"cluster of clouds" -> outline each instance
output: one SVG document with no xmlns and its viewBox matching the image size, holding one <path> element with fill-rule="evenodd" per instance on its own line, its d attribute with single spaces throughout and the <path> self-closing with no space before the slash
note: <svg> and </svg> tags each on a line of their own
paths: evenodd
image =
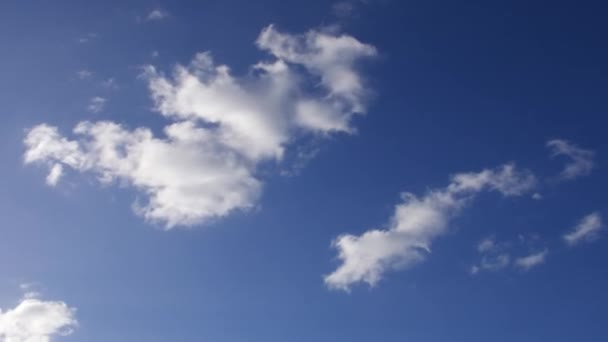
<svg viewBox="0 0 608 342">
<path fill-rule="evenodd" d="M 498 242 L 495 237 L 489 237 L 481 240 L 477 246 L 477 251 L 480 257 L 480 261 L 472 266 L 470 270 L 471 274 L 477 274 L 481 272 L 494 271 L 498 271 L 506 268 L 512 266 L 524 271 L 527 271 L 545 262 L 547 256 L 549 251 L 546 247 L 540 248 L 537 245 L 539 241 L 539 237 L 534 235 L 531 236 L 519 235 L 517 242 L 508 241 Z M 525 253 L 520 252 L 518 257 L 513 257 L 513 251 L 522 247 L 525 249 Z"/>
<path fill-rule="evenodd" d="M 256 62 L 247 76 L 235 77 L 228 66 L 216 64 L 209 52 L 198 53 L 188 65 L 177 65 L 169 76 L 150 65 L 144 67 L 143 78 L 147 81 L 155 110 L 171 122 L 164 127 L 164 136 L 155 136 L 148 127 L 132 129 L 111 121 L 81 122 L 73 129 L 73 138 L 62 135 L 56 126 L 41 124 L 30 129 L 25 138 L 25 162 L 48 165 L 47 185 L 56 186 L 67 169 L 96 174 L 101 183 L 108 183 L 117 180 L 130 185 L 146 196 L 146 200 L 134 204 L 135 211 L 148 220 L 163 224 L 168 228 L 201 224 L 239 210 L 254 208 L 264 184 L 256 172 L 261 163 L 278 163 L 295 140 L 303 136 L 325 136 L 335 133 L 353 133 L 352 119 L 356 115 L 365 113 L 369 92 L 356 64 L 362 60 L 376 56 L 376 49 L 349 36 L 331 31 L 314 30 L 298 35 L 283 33 L 271 25 L 262 30 L 256 42 L 257 47 L 270 55 L 271 59 Z M 94 97 L 89 109 L 94 112 L 102 110 L 106 99 Z"/>
<path fill-rule="evenodd" d="M 406 269 L 423 261 L 431 253 L 431 245 L 434 240 L 449 231 L 449 221 L 471 203 L 476 195 L 484 191 L 495 191 L 506 197 L 516 197 L 528 194 L 538 187 L 540 183 L 531 171 L 519 169 L 513 164 L 507 164 L 495 169 L 487 169 L 479 172 L 455 174 L 445 188 L 433 189 L 420 197 L 410 193 L 404 193 L 402 202 L 397 205 L 387 227 L 371 229 L 359 235 L 345 234 L 338 236 L 331 244 L 337 251 L 340 264 L 334 271 L 324 277 L 324 281 L 329 288 L 349 291 L 354 284 L 365 283 L 372 287 L 376 285 L 388 271 Z M 513 266 L 525 271 L 544 263 L 549 253 L 548 248 L 537 248 L 514 259 L 511 252 L 513 243 L 499 243 L 493 238 L 485 238 L 477 247 L 481 260 L 470 268 L 471 273 L 476 274 L 482 271 L 496 271 Z M 555 140 L 547 142 L 553 156 L 562 156 L 568 159 L 558 178 L 566 180 L 588 175 L 593 167 L 593 152 L 579 147 L 565 140 Z M 564 242 L 571 246 L 597 238 L 602 226 L 601 216 L 597 211 L 586 216 L 569 232 L 563 235 Z M 531 248 L 533 239 L 521 237 L 522 242 Z M 537 199 L 541 197 L 537 192 L 531 195 Z"/>
<path fill-rule="evenodd" d="M 48 301 L 40 299 L 38 293 L 34 292 L 26 292 L 16 306 L 7 310 L 0 309 L 0 341 L 9 342 L 50 342 L 52 337 L 70 335 L 78 325 L 75 315 L 77 310 L 69 306 L 65 302 L 59 301 Z"/>
<path fill-rule="evenodd" d="M 188 65 L 177 65 L 168 74 L 151 65 L 144 66 L 142 76 L 147 83 L 155 110 L 168 121 L 159 136 L 149 127 L 130 128 L 112 121 L 84 121 L 77 124 L 70 135 L 63 135 L 57 127 L 44 123 L 31 128 L 24 139 L 26 164 L 43 164 L 49 169 L 45 183 L 55 187 L 68 170 L 92 174 L 103 184 L 118 182 L 135 188 L 145 199 L 132 204 L 135 212 L 151 222 L 160 223 L 168 229 L 201 224 L 255 207 L 263 188 L 263 180 L 258 173 L 260 166 L 281 163 L 287 151 L 304 137 L 354 133 L 353 118 L 366 112 L 370 91 L 358 66 L 361 61 L 378 55 L 374 47 L 333 29 L 309 31 L 303 34 L 283 33 L 271 25 L 262 30 L 254 44 L 271 58 L 253 63 L 248 74 L 236 77 L 227 65 L 216 63 L 210 52 L 197 53 Z M 348 291 L 355 284 L 364 282 L 373 287 L 391 270 L 407 269 L 427 258 L 436 239 L 450 231 L 450 221 L 471 204 L 476 196 L 484 192 L 494 192 L 506 197 L 529 195 L 538 200 L 543 197 L 536 190 L 540 182 L 531 171 L 506 163 L 495 168 L 453 175 L 445 187 L 432 189 L 421 196 L 404 192 L 386 227 L 370 229 L 359 235 L 343 234 L 332 241 L 340 264 L 334 271 L 324 276 L 325 284 L 330 288 Z M 510 266 L 526 271 L 543 263 L 549 254 L 549 248 L 529 248 L 526 254 L 514 256 L 510 249 L 513 243 L 501 243 L 492 238 L 483 240 L 478 246 L 480 261 L 471 267 L 471 273 L 500 270 Z M 564 140 L 556 139 L 546 142 L 552 157 L 568 159 L 557 179 L 570 180 L 587 175 L 592 171 L 594 153 Z M 601 214 L 594 212 L 584 217 L 579 224 L 562 237 L 569 247 L 597 238 L 602 226 Z M 102 112 L 108 99 L 94 96 L 87 109 L 94 113 Z M 357 1 L 335 3 L 334 9 L 340 13 L 352 12 Z M 145 20 L 162 20 L 169 15 L 164 10 L 153 10 Z M 93 72 L 82 70 L 77 74 L 80 79 L 92 78 Z M 116 85 L 112 78 L 103 82 L 108 88 Z"/>
</svg>

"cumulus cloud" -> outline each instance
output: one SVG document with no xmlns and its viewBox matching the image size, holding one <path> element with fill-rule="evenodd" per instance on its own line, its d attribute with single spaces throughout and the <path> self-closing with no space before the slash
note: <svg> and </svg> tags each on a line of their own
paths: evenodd
<svg viewBox="0 0 608 342">
<path fill-rule="evenodd" d="M 375 48 L 346 35 L 313 30 L 301 35 L 282 34 L 272 26 L 267 26 L 256 41 L 259 48 L 270 53 L 272 59 L 255 63 L 247 77 L 234 77 L 227 65 L 217 65 L 209 52 L 198 53 L 189 65 L 177 65 L 171 74 L 167 75 L 152 66 L 145 66 L 143 76 L 147 82 L 156 111 L 171 121 L 164 129 L 164 136 L 155 136 L 150 129 L 143 127 L 132 130 L 112 122 L 82 122 L 75 127 L 73 138 L 63 136 L 56 127 L 44 124 L 31 128 L 25 139 L 25 163 L 43 163 L 52 168 L 62 165 L 78 171 L 94 173 L 103 182 L 118 180 L 134 187 L 146 195 L 146 201 L 135 204 L 136 212 L 149 220 L 163 223 L 169 228 L 181 225 L 193 225 L 224 216 L 236 210 L 245 210 L 253 207 L 261 192 L 262 182 L 257 175 L 258 166 L 264 162 L 281 162 L 284 152 L 300 137 L 310 135 L 324 136 L 336 132 L 349 133 L 354 131 L 351 122 L 353 115 L 365 113 L 368 90 L 355 65 L 359 60 L 376 55 Z M 61 172 L 52 170 L 49 177 L 55 184 Z"/>
<path fill-rule="evenodd" d="M 61 301 L 46 301 L 39 299 L 37 293 L 26 293 L 16 307 L 4 311 L 0 309 L 0 340 L 7 342 L 50 342 L 52 337 L 70 335 L 78 325 L 75 315 L 75 309 L 70 307 L 65 303 Z"/>
<path fill-rule="evenodd" d="M 108 100 L 102 97 L 96 96 L 91 99 L 87 108 L 90 112 L 97 113 L 103 111 Z"/>
<path fill-rule="evenodd" d="M 599 233 L 603 227 L 601 215 L 597 212 L 592 213 L 587 215 L 568 233 L 563 236 L 566 243 L 571 246 L 577 245 L 583 242 L 588 242 L 596 239 L 599 235 Z"/>
<path fill-rule="evenodd" d="M 496 191 L 505 196 L 516 196 L 524 194 L 535 186 L 536 179 L 529 171 L 517 169 L 514 165 L 508 164 L 495 169 L 488 169 L 475 173 L 463 173 L 453 176 L 448 186 L 430 191 L 420 198 L 410 193 L 403 194 L 403 202 L 397 205 L 387 228 L 370 230 L 360 235 L 343 234 L 334 240 L 332 246 L 337 249 L 341 265 L 333 272 L 324 277 L 326 285 L 334 289 L 349 290 L 354 283 L 364 282 L 374 287 L 385 273 L 390 270 L 407 268 L 421 262 L 430 252 L 431 242 L 448 231 L 448 222 L 457 214 L 481 191 Z"/>
<path fill-rule="evenodd" d="M 548 254 L 548 250 L 544 248 L 544 250 L 522 257 L 515 259 L 515 265 L 520 268 L 526 271 L 545 262 L 545 260 Z"/>
<path fill-rule="evenodd" d="M 594 151 L 583 149 L 565 140 L 557 139 L 547 141 L 547 145 L 551 150 L 552 157 L 560 156 L 564 156 L 570 159 L 561 172 L 560 177 L 564 179 L 572 179 L 590 174 L 591 171 L 594 165 L 593 156 L 594 158 Z"/>
</svg>

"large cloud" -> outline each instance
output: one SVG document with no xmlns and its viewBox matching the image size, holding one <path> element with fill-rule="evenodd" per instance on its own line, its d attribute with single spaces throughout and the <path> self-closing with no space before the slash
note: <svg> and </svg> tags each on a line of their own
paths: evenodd
<svg viewBox="0 0 608 342">
<path fill-rule="evenodd" d="M 349 234 L 341 235 L 332 244 L 338 251 L 338 257 L 342 264 L 333 272 L 325 277 L 325 283 L 331 288 L 347 290 L 355 283 L 362 282 L 374 286 L 388 270 L 406 268 L 422 261 L 429 252 L 433 240 L 447 231 L 449 220 L 455 215 L 478 193 L 485 190 L 495 190 L 506 196 L 518 196 L 530 190 L 536 183 L 535 177 L 529 171 L 520 171 L 510 164 L 492 170 L 487 169 L 477 173 L 464 173 L 453 176 L 449 185 L 444 188 L 432 190 L 420 198 L 410 193 L 403 194 L 403 203 L 397 205 L 388 227 L 384 229 L 372 229 L 358 236 Z"/>
<path fill-rule="evenodd" d="M 149 220 L 162 222 L 168 227 L 197 224 L 254 206 L 262 188 L 262 182 L 256 174 L 259 164 L 266 161 L 279 161 L 296 138 L 303 133 L 324 135 L 334 132 L 353 132 L 351 117 L 365 112 L 369 92 L 356 67 L 358 60 L 376 55 L 374 47 L 364 44 L 349 36 L 314 30 L 302 35 L 284 34 L 269 26 L 262 31 L 256 45 L 271 54 L 273 60 L 257 62 L 249 75 L 239 78 L 233 76 L 227 66 L 215 64 L 209 52 L 198 53 L 188 66 L 178 65 L 169 77 L 152 66 L 146 66 L 144 73 L 157 111 L 173 122 L 164 127 L 164 136 L 155 136 L 148 127 L 131 130 L 112 122 L 81 122 L 74 128 L 74 138 L 62 136 L 56 127 L 44 124 L 32 128 L 25 139 L 25 163 L 45 163 L 51 170 L 46 182 L 50 185 L 57 184 L 66 166 L 79 171 L 88 171 L 98 175 L 101 181 L 108 182 L 117 179 L 133 186 L 147 195 L 147 201 L 136 204 L 137 212 Z"/>
<path fill-rule="evenodd" d="M 71 334 L 77 325 L 75 314 L 75 309 L 69 307 L 66 303 L 59 301 L 44 301 L 35 297 L 35 294 L 26 294 L 17 306 L 6 311 L 0 310 L 0 341 L 7 342 L 49 342 L 53 336 L 65 336 Z"/>
</svg>

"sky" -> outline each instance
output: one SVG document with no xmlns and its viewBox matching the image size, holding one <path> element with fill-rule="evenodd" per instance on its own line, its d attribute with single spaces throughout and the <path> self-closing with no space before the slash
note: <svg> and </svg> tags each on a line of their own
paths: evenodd
<svg viewBox="0 0 608 342">
<path fill-rule="evenodd" d="M 601 1 L 428 1 L 362 0 L 328 1 L 75 1 L 7 0 L 0 5 L 0 41 L 3 47 L 0 65 L 0 180 L 3 191 L 0 195 L 0 342 L 88 341 L 207 341 L 211 342 L 386 341 L 606 341 L 608 240 L 605 236 L 608 181 L 604 179 L 607 152 L 608 86 L 607 6 Z"/>
</svg>

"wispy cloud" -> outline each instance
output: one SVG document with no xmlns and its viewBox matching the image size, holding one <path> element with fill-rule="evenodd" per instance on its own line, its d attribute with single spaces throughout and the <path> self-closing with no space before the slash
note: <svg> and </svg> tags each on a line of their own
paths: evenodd
<svg viewBox="0 0 608 342">
<path fill-rule="evenodd" d="M 159 21 L 167 18 L 171 15 L 168 12 L 162 9 L 158 8 L 156 8 L 148 13 L 146 17 L 147 22 L 148 21 Z"/>
<path fill-rule="evenodd" d="M 103 87 L 107 89 L 114 90 L 120 89 L 118 83 L 115 78 L 111 77 L 101 81 L 100 84 Z"/>
<path fill-rule="evenodd" d="M 560 177 L 564 179 L 572 179 L 590 174 L 591 171 L 594 165 L 593 156 L 594 158 L 594 151 L 583 149 L 565 140 L 557 139 L 547 141 L 547 145 L 551 150 L 551 154 L 553 157 L 560 156 L 565 156 L 571 160 L 560 173 Z"/>
<path fill-rule="evenodd" d="M 97 113 L 103 111 L 107 102 L 107 99 L 102 97 L 96 96 L 91 99 L 87 108 L 90 112 Z"/>
<path fill-rule="evenodd" d="M 336 16 L 341 18 L 350 17 L 354 16 L 355 14 L 356 7 L 354 2 L 350 1 L 341 1 L 334 3 L 332 6 L 332 13 Z"/>
<path fill-rule="evenodd" d="M 449 220 L 461 211 L 476 195 L 483 191 L 496 191 L 505 196 L 517 196 L 526 193 L 536 185 L 536 179 L 529 171 L 519 170 L 511 163 L 495 169 L 488 169 L 475 173 L 463 173 L 453 176 L 450 183 L 444 188 L 431 190 L 421 198 L 409 193 L 403 194 L 403 203 L 397 205 L 388 227 L 384 229 L 372 229 L 359 236 L 348 234 L 341 235 L 333 241 L 332 246 L 337 249 L 341 265 L 333 272 L 324 278 L 326 284 L 331 288 L 348 291 L 354 283 L 364 282 L 372 286 L 376 285 L 387 271 L 406 268 L 421 262 L 430 251 L 431 242 L 447 231 Z M 499 259 L 500 264 L 506 261 Z M 484 245 L 482 249 L 489 248 Z"/>
<path fill-rule="evenodd" d="M 78 38 L 77 41 L 82 44 L 90 42 L 98 38 L 98 34 L 94 33 L 88 33 Z"/>
<path fill-rule="evenodd" d="M 494 237 L 489 237 L 481 240 L 478 244 L 476 248 L 481 257 L 480 261 L 472 266 L 470 270 L 471 274 L 476 274 L 482 271 L 497 271 L 508 267 L 511 263 L 511 256 L 508 250 L 509 245 L 505 243 L 497 242 Z"/>
<path fill-rule="evenodd" d="M 547 256 L 549 252 L 547 248 L 543 250 L 523 257 L 515 259 L 515 265 L 520 268 L 526 271 L 530 270 L 532 268 L 544 263 Z"/>
<path fill-rule="evenodd" d="M 563 236 L 566 243 L 571 246 L 577 245 L 583 242 L 586 242 L 594 240 L 598 237 L 600 232 L 602 228 L 602 217 L 598 212 L 594 212 L 584 217 L 571 231 Z"/>
<path fill-rule="evenodd" d="M 543 249 L 539 252 L 538 244 L 540 239 L 536 234 L 527 235 L 519 234 L 517 241 L 498 241 L 493 237 L 483 239 L 477 246 L 477 250 L 480 256 L 480 261 L 471 266 L 470 270 L 471 274 L 477 274 L 483 271 L 489 271 L 493 272 L 502 270 L 512 266 L 527 270 L 544 262 L 548 249 Z M 522 248 L 529 254 L 515 258 L 515 254 L 522 254 Z M 531 250 L 536 252 L 529 253 Z"/>
<path fill-rule="evenodd" d="M 143 78 L 147 81 L 156 110 L 172 122 L 165 127 L 163 137 L 156 137 L 149 128 L 143 127 L 131 130 L 117 123 L 105 121 L 79 123 L 74 130 L 75 136 L 69 139 L 60 134 L 58 128 L 45 124 L 38 125 L 29 131 L 24 141 L 26 148 L 25 163 L 41 163 L 51 168 L 50 179 L 55 179 L 52 168 L 57 164 L 80 171 L 96 174 L 103 183 L 118 180 L 139 190 L 147 201 L 134 204 L 136 212 L 150 221 L 163 223 L 167 228 L 205 223 L 238 210 L 246 210 L 255 206 L 262 189 L 262 180 L 256 177 L 259 163 L 282 160 L 286 150 L 292 148 L 297 137 L 307 136 L 326 137 L 333 133 L 353 133 L 352 117 L 365 113 L 369 91 L 357 67 L 361 60 L 376 56 L 376 48 L 347 35 L 314 30 L 298 35 L 279 32 L 274 26 L 267 26 L 260 34 L 256 42 L 258 47 L 272 56 L 274 60 L 255 63 L 246 77 L 233 76 L 228 66 L 216 64 L 209 52 L 198 53 L 189 65 L 177 65 L 169 77 L 152 66 L 145 66 Z M 99 112 L 105 103 L 105 98 L 95 98 L 90 109 Z"/>
<path fill-rule="evenodd" d="M 91 76 L 92 78 L 93 72 L 92 71 L 84 69 L 77 71 L 77 77 L 82 80 L 87 79 L 89 79 Z"/>
</svg>

